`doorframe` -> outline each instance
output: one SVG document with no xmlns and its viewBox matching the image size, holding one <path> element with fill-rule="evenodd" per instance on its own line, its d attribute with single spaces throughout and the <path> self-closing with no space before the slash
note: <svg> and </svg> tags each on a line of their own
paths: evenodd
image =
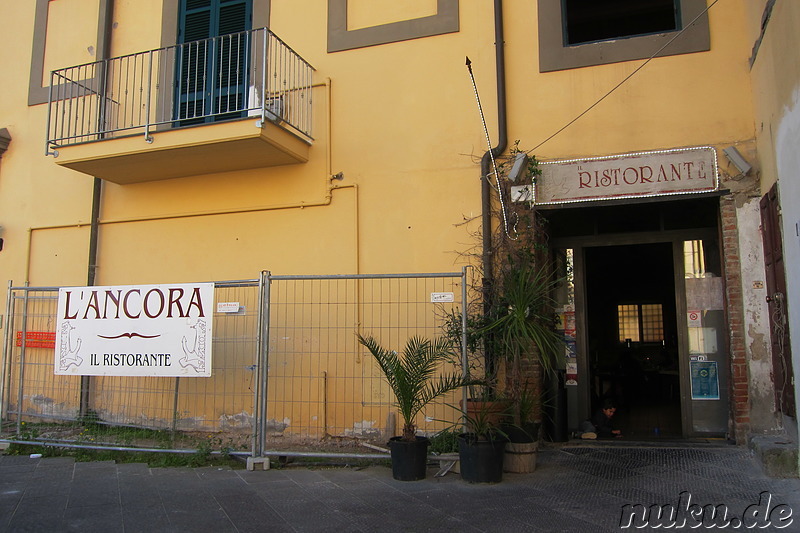
<svg viewBox="0 0 800 533">
<path fill-rule="evenodd" d="M 687 317 L 687 305 L 685 291 L 685 276 L 683 258 L 683 242 L 689 240 L 714 239 L 720 244 L 719 248 L 722 253 L 721 234 L 714 228 L 698 228 L 696 229 L 674 230 L 656 232 L 628 233 L 553 238 L 550 243 L 551 249 L 573 249 L 573 261 L 575 292 L 576 345 L 578 368 L 577 413 L 578 421 L 591 415 L 590 394 L 590 373 L 588 352 L 588 325 L 586 313 L 587 296 L 586 291 L 585 248 L 663 243 L 672 243 L 675 299 L 678 345 L 681 423 L 683 439 L 702 436 L 693 434 L 688 330 L 685 323 L 680 323 L 680 317 Z M 722 348 L 728 356 L 724 371 L 730 373 L 730 350 L 727 337 Z M 728 418 L 731 410 L 730 388 L 720 393 L 728 395 Z M 726 283 L 724 275 L 722 283 Z"/>
</svg>

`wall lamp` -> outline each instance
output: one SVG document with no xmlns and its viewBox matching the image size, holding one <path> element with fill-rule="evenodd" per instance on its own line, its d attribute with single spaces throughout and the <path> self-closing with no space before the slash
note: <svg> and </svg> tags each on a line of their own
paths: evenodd
<svg viewBox="0 0 800 533">
<path fill-rule="evenodd" d="M 508 175 L 508 179 L 512 182 L 516 182 L 524 173 L 527 168 L 528 158 L 527 154 L 524 152 L 518 152 L 515 157 L 514 162 L 510 171 Z"/>
<path fill-rule="evenodd" d="M 728 160 L 737 168 L 742 175 L 747 175 L 752 168 L 750 164 L 746 161 L 736 148 L 735 146 L 730 146 L 730 147 L 723 149 L 723 151 Z"/>
</svg>

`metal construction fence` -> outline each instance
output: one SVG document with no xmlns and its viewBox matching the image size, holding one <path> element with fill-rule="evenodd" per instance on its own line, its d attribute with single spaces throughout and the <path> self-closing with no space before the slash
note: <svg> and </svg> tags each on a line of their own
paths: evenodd
<svg viewBox="0 0 800 533">
<path fill-rule="evenodd" d="M 9 287 L 3 333 L 0 440 L 73 447 L 185 452 L 204 450 L 251 456 L 281 455 L 358 456 L 374 454 L 364 446 L 382 445 L 400 429 L 393 398 L 372 356 L 358 343 L 357 334 L 374 337 L 385 348 L 401 351 L 410 337 L 456 336 L 454 346 L 464 346 L 461 336 L 466 322 L 467 269 L 452 273 L 371 275 L 274 276 L 264 271 L 259 279 L 214 283 L 212 377 L 71 376 L 54 374 L 58 287 Z M 465 393 L 456 391 L 429 406 L 417 421 L 419 432 L 430 436 L 460 421 L 458 403 Z M 466 353 L 453 353 L 453 360 L 443 365 L 442 372 L 465 372 Z"/>
</svg>

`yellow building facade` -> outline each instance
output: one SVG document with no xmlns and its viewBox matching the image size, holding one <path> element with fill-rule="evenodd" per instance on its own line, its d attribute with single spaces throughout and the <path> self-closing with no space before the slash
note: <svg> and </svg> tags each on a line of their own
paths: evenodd
<svg viewBox="0 0 800 533">
<path fill-rule="evenodd" d="M 547 221 L 549 251 L 571 259 L 575 296 L 560 307 L 572 349 L 565 364 L 569 427 L 576 428 L 604 396 L 614 395 L 629 413 L 630 434 L 642 437 L 729 438 L 743 444 L 752 436 L 782 434 L 795 410 L 776 398 L 759 201 L 775 183 L 797 195 L 797 180 L 782 169 L 797 167 L 785 144 L 795 137 L 789 111 L 796 102 L 797 66 L 771 31 L 787 36 L 800 15 L 791 1 L 676 0 L 653 12 L 636 12 L 633 2 L 619 1 L 616 15 L 561 1 L 369 0 L 34 0 L 0 6 L 0 26 L 9 40 L 2 58 L 4 97 L 0 101 L 0 126 L 8 143 L 0 158 L 0 278 L 29 286 L 117 285 L 251 279 L 265 269 L 277 274 L 366 274 L 447 272 L 460 270 L 482 245 L 476 237 L 486 205 L 482 160 L 491 144 L 498 162 L 508 161 L 514 144 L 541 163 L 535 200 L 527 205 Z M 557 169 L 615 158 L 626 169 L 661 168 L 668 154 L 695 148 L 708 148 L 712 186 L 697 190 L 656 185 L 650 192 L 629 194 L 612 187 L 592 199 L 573 194 L 548 203 L 541 195 Z M 799 260 L 793 222 L 787 221 L 785 271 L 791 288 L 790 260 Z M 760 20 L 774 3 L 774 12 L 765 31 Z M 192 34 L 212 38 L 192 49 Z M 736 153 L 750 168 L 745 171 L 732 161 Z M 755 41 L 762 47 L 752 62 Z"/>
</svg>

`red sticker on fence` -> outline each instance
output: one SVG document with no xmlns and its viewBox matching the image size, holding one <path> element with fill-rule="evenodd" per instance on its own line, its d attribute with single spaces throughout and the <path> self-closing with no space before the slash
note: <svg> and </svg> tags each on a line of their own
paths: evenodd
<svg viewBox="0 0 800 533">
<path fill-rule="evenodd" d="M 55 344 L 56 332 L 27 331 L 25 334 L 25 348 L 44 348 L 55 349 Z M 16 331 L 16 346 L 20 348 L 23 344 L 23 331 Z"/>
</svg>

